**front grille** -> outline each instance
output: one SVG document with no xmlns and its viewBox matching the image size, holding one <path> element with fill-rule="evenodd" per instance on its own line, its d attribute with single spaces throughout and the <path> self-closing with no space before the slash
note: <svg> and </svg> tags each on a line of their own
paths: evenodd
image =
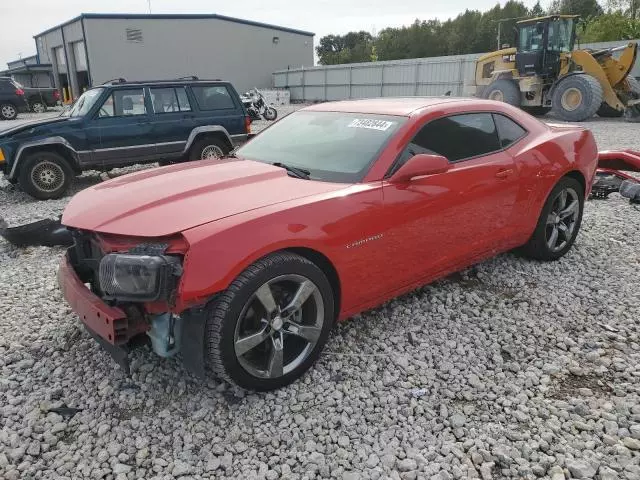
<svg viewBox="0 0 640 480">
<path fill-rule="evenodd" d="M 100 262 L 104 254 L 95 235 L 89 232 L 73 231 L 74 245 L 68 250 L 72 266 L 82 281 L 91 285 L 91 289 L 94 294 L 101 296 L 99 280 L 99 268 Z"/>
</svg>

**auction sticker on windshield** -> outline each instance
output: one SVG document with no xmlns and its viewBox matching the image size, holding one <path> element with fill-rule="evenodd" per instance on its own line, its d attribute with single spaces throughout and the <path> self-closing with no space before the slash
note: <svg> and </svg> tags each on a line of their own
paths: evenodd
<svg viewBox="0 0 640 480">
<path fill-rule="evenodd" d="M 348 126 L 350 128 L 363 128 L 384 131 L 388 130 L 395 122 L 381 120 L 369 119 L 359 119 L 355 118 Z"/>
</svg>

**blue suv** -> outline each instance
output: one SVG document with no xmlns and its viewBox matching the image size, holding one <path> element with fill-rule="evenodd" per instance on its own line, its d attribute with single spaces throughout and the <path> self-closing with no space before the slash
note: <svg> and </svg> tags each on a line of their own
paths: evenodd
<svg viewBox="0 0 640 480">
<path fill-rule="evenodd" d="M 250 120 L 237 92 L 230 83 L 218 80 L 206 81 L 194 77 L 188 80 L 131 82 L 120 79 L 88 90 L 66 111 L 58 117 L 28 123 L 0 132 L 0 167 L 10 182 L 19 184 L 23 191 L 38 199 L 51 199 L 63 196 L 75 175 L 87 170 L 107 171 L 113 168 L 142 163 L 158 162 L 165 164 L 187 160 L 195 160 L 225 156 L 237 145 L 245 141 L 250 136 Z"/>
</svg>

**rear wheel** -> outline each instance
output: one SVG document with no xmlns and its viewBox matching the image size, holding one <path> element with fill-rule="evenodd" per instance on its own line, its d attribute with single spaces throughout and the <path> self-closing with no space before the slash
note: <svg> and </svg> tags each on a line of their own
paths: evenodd
<svg viewBox="0 0 640 480">
<path fill-rule="evenodd" d="M 567 253 L 573 244 L 580 228 L 582 218 L 584 202 L 584 191 L 582 186 L 575 178 L 563 177 L 553 189 L 546 200 L 533 235 L 522 250 L 525 255 L 535 259 L 547 261 L 558 259 Z"/>
<path fill-rule="evenodd" d="M 67 161 L 61 156 L 54 152 L 41 151 L 30 154 L 21 166 L 19 174 L 19 183 L 22 190 L 35 198 L 42 200 L 60 198 L 67 190 L 71 182 L 74 175 L 73 171 Z"/>
<path fill-rule="evenodd" d="M 553 104 L 552 111 L 563 120 L 577 122 L 586 120 L 594 116 L 603 103 L 603 90 L 598 80 L 591 76 L 586 74 L 579 74 L 567 77 L 560 81 L 555 90 L 552 101 Z"/>
<path fill-rule="evenodd" d="M 7 120 L 12 120 L 16 118 L 18 113 L 17 108 L 13 104 L 9 103 L 0 103 L 0 118 Z"/>
<path fill-rule="evenodd" d="M 504 79 L 498 79 L 490 84 L 483 93 L 483 98 L 491 100 L 504 102 L 514 106 L 520 107 L 521 97 L 519 87 L 515 81 Z"/>
<path fill-rule="evenodd" d="M 221 158 L 225 156 L 229 153 L 230 149 L 228 144 L 217 137 L 212 136 L 208 136 L 197 140 L 190 149 L 189 160 L 200 160 L 216 158 Z"/>
<path fill-rule="evenodd" d="M 206 329 L 205 350 L 210 368 L 221 378 L 244 389 L 264 391 L 282 387 L 296 380 L 307 371 L 318 357 L 326 342 L 333 322 L 334 302 L 333 292 L 327 278 L 317 266 L 303 257 L 290 253 L 276 253 L 259 260 L 239 275 L 224 293 L 209 307 Z"/>
</svg>

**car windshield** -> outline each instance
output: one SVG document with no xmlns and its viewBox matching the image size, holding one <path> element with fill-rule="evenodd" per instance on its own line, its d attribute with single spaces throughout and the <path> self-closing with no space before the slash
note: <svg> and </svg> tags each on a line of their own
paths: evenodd
<svg viewBox="0 0 640 480">
<path fill-rule="evenodd" d="M 104 90 L 103 88 L 96 88 L 87 91 L 80 96 L 69 109 L 64 112 L 62 116 L 73 117 L 84 116 L 90 111 L 93 106 Z"/>
<path fill-rule="evenodd" d="M 361 180 L 386 143 L 402 124 L 406 121 L 406 117 L 335 112 L 300 111 L 283 118 L 239 149 L 236 153 L 239 157 L 270 164 L 278 163 L 310 172 L 309 178 L 316 180 L 344 183 L 353 183 Z"/>
</svg>

